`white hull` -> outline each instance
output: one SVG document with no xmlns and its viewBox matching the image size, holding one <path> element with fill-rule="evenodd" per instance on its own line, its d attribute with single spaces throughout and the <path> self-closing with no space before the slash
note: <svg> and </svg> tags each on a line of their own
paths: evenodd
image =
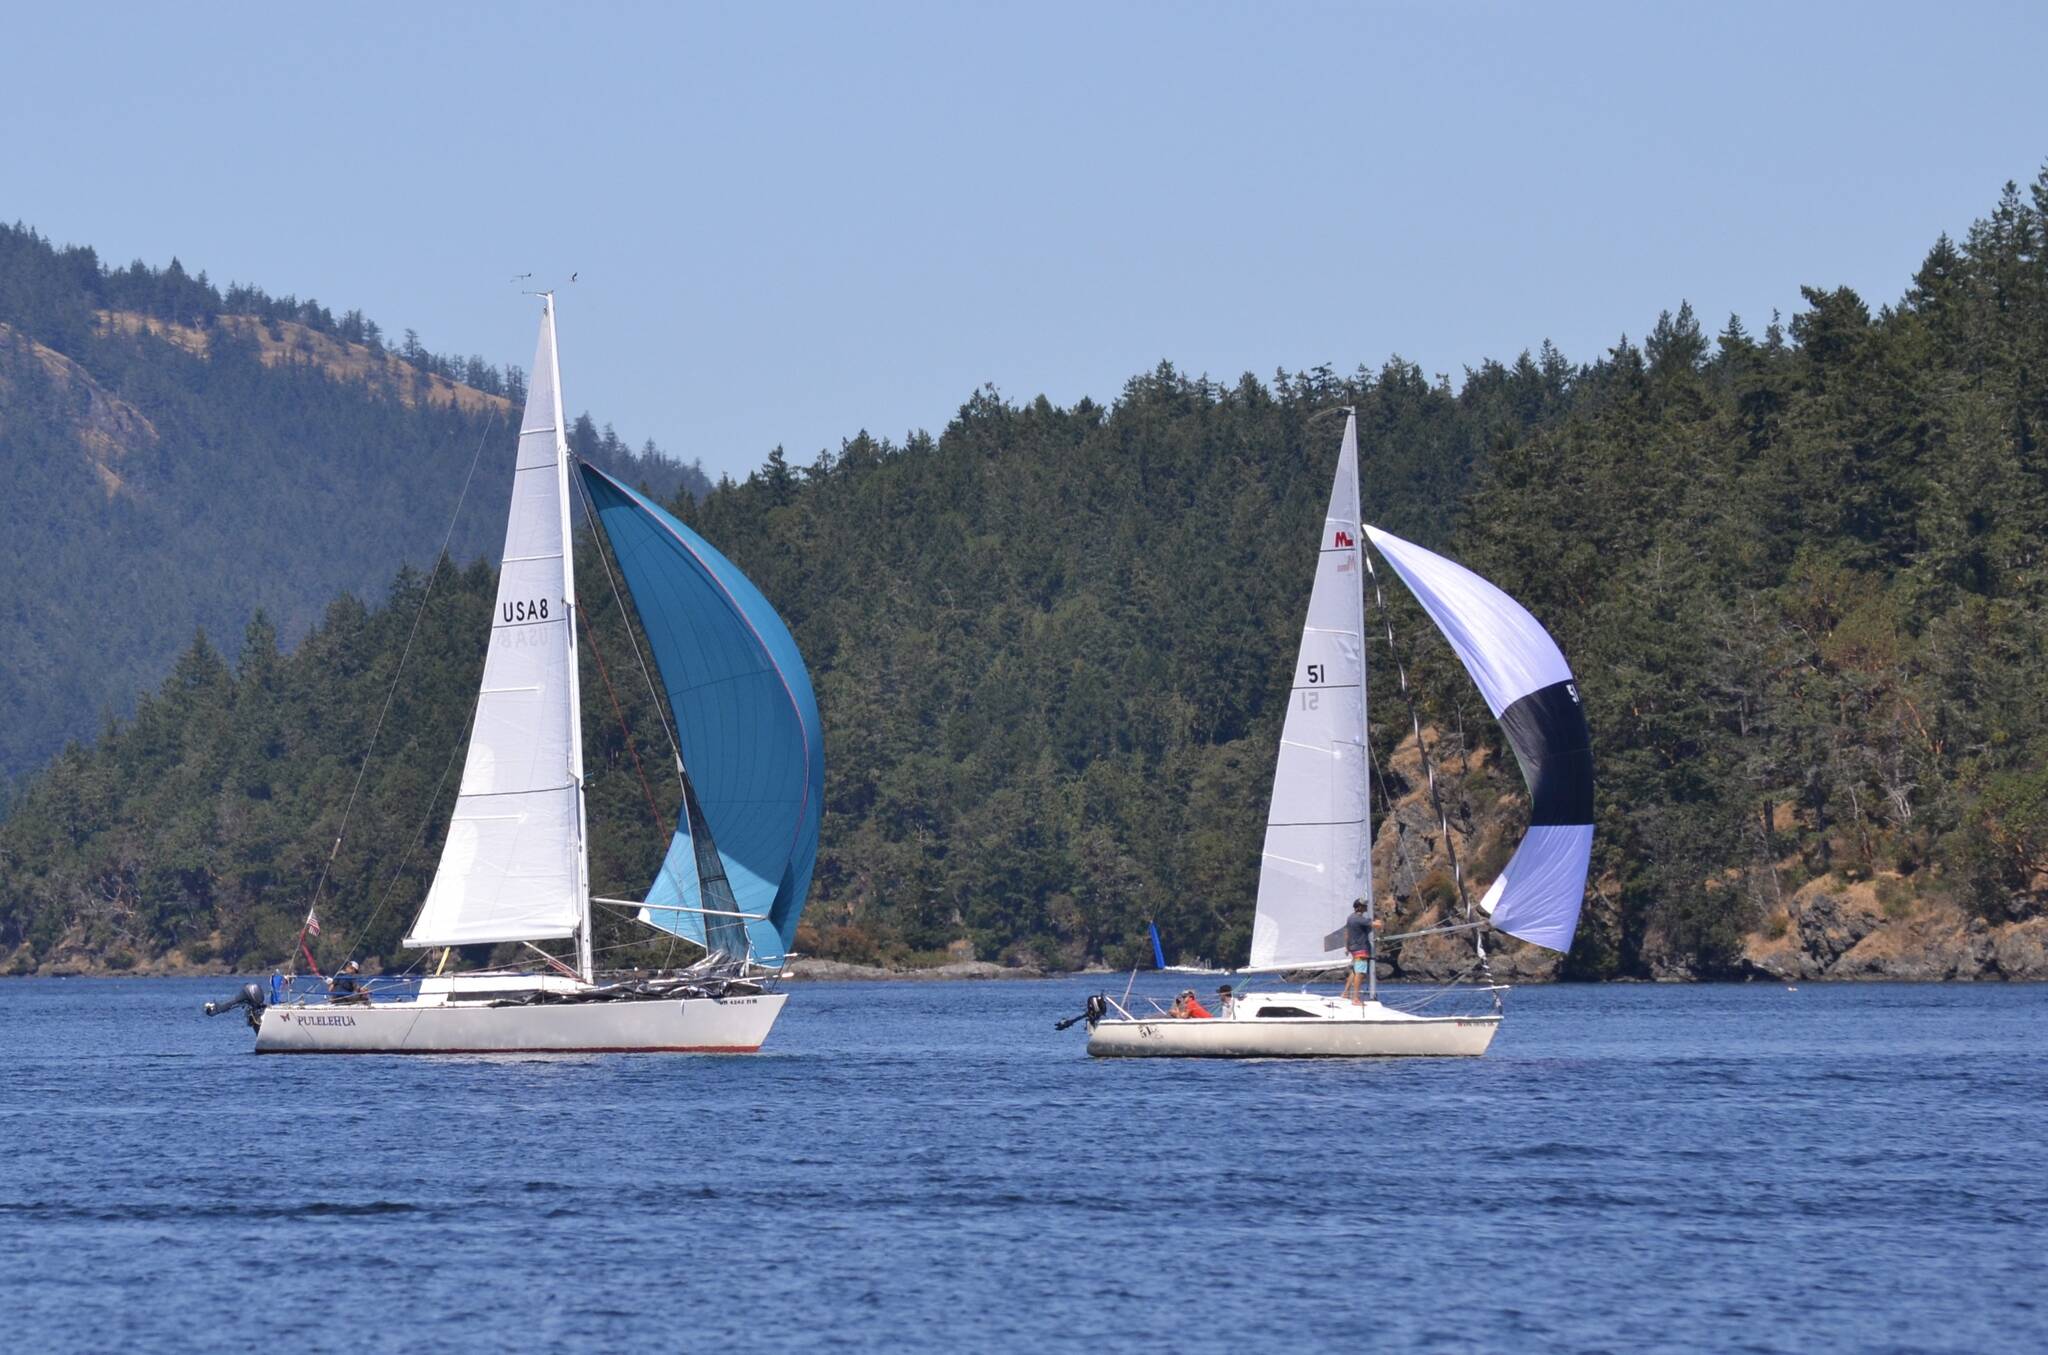
<svg viewBox="0 0 2048 1355">
<path fill-rule="evenodd" d="M 782 993 L 763 993 L 745 996 L 551 1004 L 503 1007 L 442 1001 L 377 1003 L 369 1005 L 317 1004 L 272 1006 L 263 1011 L 256 1041 L 256 1053 L 388 1053 L 399 1054 L 651 1052 L 688 1053 L 752 1053 L 762 1047 L 787 997 Z"/>
<path fill-rule="evenodd" d="M 1210 1019 L 1143 1019 L 1110 1016 L 1092 1028 L 1087 1051 L 1097 1057 L 1205 1057 L 1228 1058 L 1312 1057 L 1474 1057 L 1484 1054 L 1499 1026 L 1499 1015 L 1423 1017 L 1371 1003 L 1358 1005 L 1339 999 L 1293 994 L 1241 998 L 1233 1016 Z M 1305 1013 L 1300 1016 L 1269 1016 L 1256 1013 L 1277 1006 Z"/>
</svg>

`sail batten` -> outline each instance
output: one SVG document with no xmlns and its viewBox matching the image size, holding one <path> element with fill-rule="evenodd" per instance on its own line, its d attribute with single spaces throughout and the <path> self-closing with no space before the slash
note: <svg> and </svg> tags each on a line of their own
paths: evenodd
<svg viewBox="0 0 2048 1355">
<path fill-rule="evenodd" d="M 1466 567 L 1375 527 L 1365 532 L 1453 648 L 1501 726 L 1531 793 L 1531 826 L 1521 845 L 1479 902 L 1495 929 L 1560 952 L 1570 948 L 1585 891 L 1593 832 L 1593 773 L 1589 732 L 1576 682 L 1561 650 L 1540 623 L 1506 592 Z"/>
<path fill-rule="evenodd" d="M 1343 961 L 1343 951 L 1324 944 L 1357 899 L 1371 896 L 1369 765 L 1364 744 L 1366 712 L 1356 420 L 1347 422 L 1319 540 L 1315 578 L 1301 634 L 1277 756 L 1263 848 L 1250 954 L 1252 968 L 1322 968 Z"/>
<path fill-rule="evenodd" d="M 526 410 L 522 421 L 490 635 L 458 796 L 436 874 L 405 944 L 413 948 L 567 938 L 583 929 L 586 915 L 579 718 L 573 633 L 569 625 L 574 599 L 566 526 L 566 447 L 561 443 L 552 305 L 544 307 Z"/>
</svg>

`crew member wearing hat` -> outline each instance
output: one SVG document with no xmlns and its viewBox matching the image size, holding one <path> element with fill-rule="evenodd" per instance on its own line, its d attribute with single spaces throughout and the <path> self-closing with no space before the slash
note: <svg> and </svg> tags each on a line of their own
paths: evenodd
<svg viewBox="0 0 2048 1355">
<path fill-rule="evenodd" d="M 1198 1019 L 1213 1019 L 1213 1015 L 1201 1005 L 1193 989 L 1189 988 L 1181 993 L 1174 1004 L 1173 1013 L 1176 1017 Z"/>
<path fill-rule="evenodd" d="M 359 977 L 361 965 L 351 958 L 329 982 L 330 1002 L 338 1004 L 367 1004 L 370 1000 L 370 994 L 365 981 Z"/>
</svg>

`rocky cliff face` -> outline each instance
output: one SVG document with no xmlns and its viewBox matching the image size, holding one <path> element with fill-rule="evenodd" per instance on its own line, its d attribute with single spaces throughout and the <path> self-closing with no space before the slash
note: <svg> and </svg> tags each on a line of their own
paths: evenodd
<svg viewBox="0 0 2048 1355">
<path fill-rule="evenodd" d="M 1378 906 L 1389 933 L 1410 932 L 1464 921 L 1465 910 L 1416 742 L 1411 736 L 1396 749 L 1373 792 L 1380 823 L 1372 854 Z M 1527 804 L 1517 771 L 1501 768 L 1486 750 L 1457 750 L 1444 757 L 1436 730 L 1427 732 L 1442 802 L 1454 825 L 1454 848 L 1464 876 L 1464 894 L 1475 906 L 1522 836 Z M 1454 932 L 1411 939 L 1391 947 L 1385 965 L 1389 977 L 1444 983 L 1473 971 L 1478 959 L 1472 932 Z M 1492 975 L 1508 982 L 1542 982 L 1558 978 L 1563 956 L 1503 935 L 1488 934 L 1485 943 Z"/>
<path fill-rule="evenodd" d="M 1884 873 L 1852 882 L 1834 874 L 1810 881 L 1791 894 L 1746 937 L 1737 972 L 1742 978 L 1778 980 L 2048 980 L 2048 916 L 1998 924 L 1971 915 L 1941 894 L 1938 880 Z M 1411 737 L 1389 759 L 1385 794 L 1375 785 L 1376 813 L 1382 816 L 1374 848 L 1375 886 L 1389 933 L 1418 930 L 1462 919 L 1464 914 L 1415 742 Z M 1515 767 L 1500 768 L 1482 749 L 1465 756 L 1433 730 L 1427 732 L 1444 806 L 1452 818 L 1467 894 L 1476 904 L 1523 834 L 1526 799 Z M 1417 938 L 1394 946 L 1383 966 L 1386 976 L 1441 983 L 1470 971 L 1476 958 L 1469 932 Z M 1515 983 L 1554 981 L 1563 969 L 1563 956 L 1491 933 L 1486 942 L 1494 977 Z M 1679 982 L 1705 978 L 1685 965 L 1652 927 L 1644 937 L 1634 978 Z M 1589 891 L 1587 910 L 1613 909 L 1612 882 L 1595 881 Z"/>
<path fill-rule="evenodd" d="M 74 361 L 0 322 L 0 432 L 4 432 L 8 417 L 34 417 L 70 429 L 109 499 L 128 490 L 121 463 L 133 452 L 153 447 L 159 440 L 158 430 L 138 409 L 111 393 Z M 32 373 L 41 378 L 28 384 L 37 392 L 37 402 L 24 411 L 21 398 L 22 378 Z"/>
<path fill-rule="evenodd" d="M 1897 875 L 1881 875 L 1872 880 L 1845 883 L 1832 876 L 1811 882 L 1788 899 L 1784 909 L 1767 917 L 1762 928 L 1748 937 L 1742 961 L 1753 976 L 1777 979 L 1934 980 L 2048 980 L 2048 917 L 1995 925 L 1967 914 L 1951 903 L 1919 895 Z"/>
</svg>

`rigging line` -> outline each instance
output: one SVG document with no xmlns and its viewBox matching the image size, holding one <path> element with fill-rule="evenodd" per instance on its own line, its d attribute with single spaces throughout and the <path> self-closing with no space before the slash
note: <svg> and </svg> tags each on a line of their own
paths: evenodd
<svg viewBox="0 0 2048 1355">
<path fill-rule="evenodd" d="M 1475 961 L 1447 982 L 1432 991 L 1427 992 L 1418 1000 L 1409 1004 L 1405 1009 L 1411 1012 L 1419 1011 L 1461 988 L 1467 978 L 1480 968 L 1479 963 Z"/>
<path fill-rule="evenodd" d="M 604 685 L 620 726 L 627 750 L 631 757 L 650 812 L 650 819 L 658 833 L 664 825 L 638 753 L 636 744 L 613 685 L 585 609 L 578 608 L 577 613 L 591 652 L 596 661 Z"/>
<path fill-rule="evenodd" d="M 382 707 L 365 750 L 330 853 L 324 863 L 309 905 L 308 916 L 312 915 L 343 841 L 348 823 L 383 725 L 395 698 L 407 659 L 444 564 L 461 511 L 485 446 L 496 422 L 497 412 L 494 408 L 481 435 L 433 565 Z M 306 932 L 302 921 L 301 943 Z"/>
<path fill-rule="evenodd" d="M 1408 846 L 1408 835 L 1406 825 L 1395 806 L 1395 801 L 1380 764 L 1368 738 L 1366 746 L 1370 770 L 1378 786 L 1385 817 L 1393 822 L 1396 831 L 1395 866 L 1406 868 L 1410 891 L 1419 893 L 1420 875 Z M 1397 889 L 1394 893 L 1398 902 L 1401 896 Z"/>
<path fill-rule="evenodd" d="M 1361 543 L 1360 554 L 1365 560 L 1367 572 L 1373 583 L 1375 600 L 1385 631 L 1389 655 L 1396 667 L 1400 691 L 1408 710 L 1418 747 L 1418 756 L 1426 775 L 1432 808 L 1438 817 L 1444 836 L 1446 855 L 1452 869 L 1458 896 L 1467 920 L 1471 920 L 1472 906 L 1464 881 L 1449 821 L 1443 808 L 1441 794 L 1421 728 L 1417 703 L 1408 682 L 1404 664 L 1397 647 L 1391 624 L 1391 614 L 1385 602 L 1383 590 L 1370 552 Z M 1475 944 L 1481 966 L 1486 965 L 1483 933 L 1475 932 Z"/>
<path fill-rule="evenodd" d="M 426 809 L 415 833 L 370 917 L 357 929 L 344 953 L 347 958 L 355 958 L 355 951 L 391 900 L 412 856 L 424 839 L 425 834 L 434 817 L 434 807 L 459 756 L 466 749 L 469 733 L 481 702 L 481 696 L 472 706 L 471 715 L 454 741 L 448 758 L 433 790 L 426 801 Z M 432 948 L 422 953 L 423 960 Z M 419 960 L 405 972 L 417 967 Z"/>
<path fill-rule="evenodd" d="M 682 939 L 679 933 L 668 929 L 663 929 L 668 931 L 669 939 L 663 955 L 662 968 L 666 970 L 672 968 L 675 950 L 678 943 Z"/>
<path fill-rule="evenodd" d="M 605 572 L 615 605 L 620 615 L 655 710 L 671 748 L 672 755 L 680 780 L 684 774 L 678 741 L 670 725 L 666 706 L 652 679 L 648 665 L 639 643 L 633 611 L 627 606 L 609 560 L 605 535 L 582 477 L 578 475 L 574 477 L 578 496 L 583 504 L 592 531 L 593 545 Z M 670 932 L 670 939 L 663 961 L 664 969 L 671 966 L 678 937 Z M 663 825 L 657 810 L 655 816 L 657 831 Z M 643 769 L 640 774 L 644 790 L 648 786 Z M 614 692 L 613 698 L 615 709 L 618 703 Z M 636 767 L 640 764 L 636 751 L 635 755 Z M 652 809 L 651 789 L 648 793 Z"/>
<path fill-rule="evenodd" d="M 593 954 L 609 954 L 619 952 L 645 949 L 653 943 L 652 937 L 645 939 L 630 939 L 611 943 L 595 949 Z M 672 968 L 665 962 L 661 967 L 665 969 Z"/>
<path fill-rule="evenodd" d="M 632 610 L 627 606 L 610 565 L 606 549 L 606 538 L 581 475 L 575 478 L 578 495 L 584 506 L 593 534 L 593 543 L 610 585 L 615 603 L 621 612 L 627 633 L 659 719 L 670 744 L 676 765 L 680 771 L 682 763 L 678 742 L 668 720 L 665 707 L 653 681 L 647 664 L 638 642 Z"/>
</svg>

